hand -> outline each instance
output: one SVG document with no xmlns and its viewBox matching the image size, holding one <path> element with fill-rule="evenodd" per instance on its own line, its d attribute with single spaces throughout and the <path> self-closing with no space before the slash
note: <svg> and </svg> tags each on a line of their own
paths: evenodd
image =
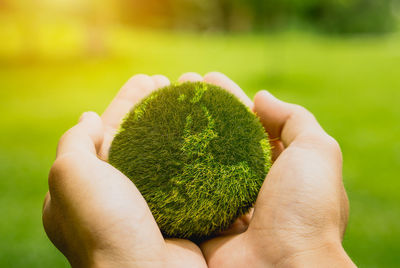
<svg viewBox="0 0 400 268">
<path fill-rule="evenodd" d="M 46 232 L 53 243 L 67 258 L 73 267 L 205 267 L 206 263 L 199 248 L 193 243 L 187 240 L 179 239 L 164 239 L 145 201 L 133 183 L 124 175 L 106 162 L 110 145 L 124 115 L 142 98 L 155 89 L 170 84 L 165 76 L 155 76 L 137 75 L 130 79 L 123 87 L 104 113 L 101 118 L 93 112 L 84 113 L 78 124 L 65 133 L 59 142 L 56 159 L 51 169 L 49 177 L 49 191 L 45 199 L 43 210 L 43 222 Z"/>
<path fill-rule="evenodd" d="M 219 73 L 211 73 L 204 77 L 204 81 L 218 85 L 235 94 L 258 115 L 272 141 L 274 162 L 262 187 L 255 205 L 254 212 L 242 217 L 234 223 L 231 229 L 201 245 L 203 253 L 210 267 L 267 267 L 271 266 L 328 267 L 353 267 L 354 265 L 343 249 L 341 243 L 348 217 L 348 202 L 342 181 L 342 156 L 338 143 L 321 128 L 312 114 L 302 107 L 280 101 L 264 90 L 260 92 L 255 97 L 254 105 L 239 87 L 227 77 Z"/>
</svg>

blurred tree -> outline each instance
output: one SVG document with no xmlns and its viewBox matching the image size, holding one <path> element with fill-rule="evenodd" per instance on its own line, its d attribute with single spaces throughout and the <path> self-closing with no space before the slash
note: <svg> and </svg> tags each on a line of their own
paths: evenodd
<svg viewBox="0 0 400 268">
<path fill-rule="evenodd" d="M 321 31 L 340 33 L 374 33 L 385 32 L 395 29 L 397 23 L 393 14 L 394 3 L 400 0 L 267 0 L 167 0 L 163 1 L 153 0 L 120 0 L 124 20 L 136 25 L 184 29 L 229 31 L 236 29 L 248 29 L 250 24 L 252 29 L 257 31 L 266 30 L 281 29 L 298 25 L 307 25 Z M 239 23 L 243 23 L 246 27 L 237 27 Z"/>
<path fill-rule="evenodd" d="M 221 28 L 221 15 L 218 8 L 218 1 L 191 0 L 171 0 L 172 6 L 172 13 L 173 19 L 172 24 L 174 28 L 179 29 L 184 29 L 199 30 L 204 31 L 213 30 Z"/>
<path fill-rule="evenodd" d="M 199 0 L 167 0 L 163 1 L 155 0 L 119 0 L 122 21 L 131 25 L 132 25 L 178 29 L 195 30 L 207 30 L 220 28 L 221 24 L 221 16 L 219 6 L 218 8 L 219 1 Z"/>
<path fill-rule="evenodd" d="M 129 25 L 159 28 L 177 29 L 201 31 L 252 31 L 279 30 L 287 28 L 300 28 L 305 26 L 320 31 L 331 33 L 382 33 L 395 30 L 399 23 L 394 14 L 400 14 L 400 0 L 162 0 L 104 0 L 100 1 L 92 0 L 0 0 L 0 14 L 11 13 L 21 36 L 22 52 L 24 58 L 29 59 L 34 58 L 40 44 L 41 33 L 47 34 L 43 29 L 65 21 L 73 23 L 78 22 L 84 30 L 82 36 L 85 40 L 83 49 L 87 55 L 101 56 L 107 54 L 107 28 L 112 24 L 121 22 Z"/>
<path fill-rule="evenodd" d="M 320 15 L 317 17 L 317 21 L 321 22 L 324 29 L 330 32 L 345 33 L 373 33 L 386 32 L 392 30 L 396 27 L 396 22 L 391 8 L 392 0 L 362 0 L 334 1 L 340 3 L 332 3 L 332 0 L 323 6 L 318 7 L 320 11 Z"/>
<path fill-rule="evenodd" d="M 12 22 L 14 29 L 17 34 L 17 42 L 18 46 L 16 54 L 24 61 L 34 61 L 38 60 L 42 57 L 63 57 L 62 53 L 57 53 L 62 51 L 67 55 L 77 54 L 81 56 L 97 57 L 107 55 L 108 51 L 107 44 L 107 33 L 108 27 L 118 21 L 118 13 L 115 5 L 116 1 L 106 0 L 102 1 L 92 0 L 59 0 L 55 1 L 49 0 L 0 0 L 0 16 Z M 68 42 L 74 46 L 62 48 L 54 54 L 51 46 L 54 42 L 48 41 L 56 39 L 61 43 Z"/>
<path fill-rule="evenodd" d="M 234 5 L 231 0 L 218 0 L 216 1 L 218 9 L 220 10 L 220 14 L 221 28 L 225 31 L 230 31 L 232 27 L 231 28 L 232 22 L 232 17 L 233 13 Z"/>
<path fill-rule="evenodd" d="M 172 9 L 173 5 L 172 0 L 166 0 L 162 1 L 156 0 L 118 0 L 120 20 L 124 23 L 131 25 L 135 25 L 151 27 L 171 27 L 172 17 Z"/>
<path fill-rule="evenodd" d="M 37 0 L 34 0 L 26 2 L 21 0 L 7 2 L 13 15 L 16 23 L 17 27 L 21 34 L 21 60 L 29 62 L 36 61 L 37 59 L 37 51 L 39 45 L 37 35 L 38 37 L 38 28 L 39 18 L 38 14 L 31 11 L 36 9 L 40 6 Z"/>
<path fill-rule="evenodd" d="M 107 42 L 107 31 L 108 26 L 117 20 L 117 13 L 115 3 L 114 1 L 107 1 L 87 0 L 84 15 L 85 24 L 86 28 L 86 43 L 85 41 L 86 47 L 86 55 L 93 57 L 101 57 L 107 55 L 108 51 Z"/>
<path fill-rule="evenodd" d="M 397 23 L 392 10 L 392 3 L 399 0 L 326 0 L 322 1 L 314 0 L 286 0 L 288 4 L 291 8 L 290 13 L 294 16 L 307 23 L 315 28 L 329 32 L 342 33 L 373 33 L 386 32 L 394 29 Z"/>
</svg>

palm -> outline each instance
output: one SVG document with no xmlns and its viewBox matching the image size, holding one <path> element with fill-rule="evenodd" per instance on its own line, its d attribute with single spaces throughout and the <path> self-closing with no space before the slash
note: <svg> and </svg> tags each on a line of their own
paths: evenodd
<svg viewBox="0 0 400 268">
<path fill-rule="evenodd" d="M 268 257 L 268 246 L 277 244 L 291 246 L 295 245 L 300 238 L 309 236 L 323 230 L 327 223 L 321 222 L 321 230 L 317 228 L 307 228 L 314 225 L 314 219 L 308 216 L 318 213 L 318 206 L 325 207 L 319 202 L 316 207 L 315 200 L 326 200 L 325 196 L 330 196 L 333 187 L 320 179 L 327 175 L 325 170 L 320 172 L 315 168 L 320 160 L 310 155 L 305 157 L 302 149 L 294 148 L 287 148 L 276 160 L 267 176 L 256 203 L 253 215 L 246 215 L 244 220 L 239 218 L 240 224 L 236 224 L 236 228 L 229 230 L 228 234 L 209 240 L 202 245 L 202 249 L 210 266 L 241 267 L 252 262 L 254 250 L 258 248 L 263 250 L 263 255 Z M 240 250 L 241 254 L 232 254 L 232 252 Z M 269 259 L 276 259 L 272 252 Z M 316 192 L 319 196 L 309 194 Z M 293 178 L 297 179 L 293 185 Z"/>
<path fill-rule="evenodd" d="M 347 198 L 343 187 L 341 175 L 341 152 L 336 142 L 324 132 L 310 113 L 301 107 L 279 101 L 264 91 L 255 98 L 254 110 L 259 115 L 262 122 L 273 140 L 274 156 L 275 161 L 266 178 L 257 199 L 253 215 L 247 217 L 248 226 L 242 226 L 236 230 L 230 230 L 228 235 L 223 235 L 208 241 L 201 245 L 205 257 L 210 266 L 241 267 L 250 263 L 255 267 L 262 267 L 267 263 L 275 265 L 301 252 L 307 252 L 333 244 L 339 245 L 347 222 L 348 207 Z M 256 265 L 255 261 L 264 260 Z"/>
</svg>

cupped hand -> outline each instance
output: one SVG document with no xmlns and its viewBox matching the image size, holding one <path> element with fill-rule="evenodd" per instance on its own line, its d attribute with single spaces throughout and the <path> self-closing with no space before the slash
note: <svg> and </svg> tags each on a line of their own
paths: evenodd
<svg viewBox="0 0 400 268">
<path fill-rule="evenodd" d="M 124 116 L 135 104 L 152 91 L 169 83 L 168 78 L 158 75 L 154 76 L 138 75 L 132 78 L 124 85 L 115 98 L 100 118 L 97 114 L 90 112 L 83 114 L 78 124 L 65 133 L 59 143 L 57 150 L 57 156 L 49 175 L 49 191 L 46 196 L 43 208 L 43 222 L 46 232 L 53 243 L 67 258 L 73 267 L 205 267 L 206 263 L 198 246 L 188 240 L 178 239 L 164 239 L 152 215 L 148 206 L 136 187 L 129 179 L 107 162 L 109 146 Z"/>
<path fill-rule="evenodd" d="M 221 73 L 209 73 L 202 79 L 197 75 L 197 79 L 221 86 L 238 97 L 258 115 L 270 137 L 273 148 L 274 162 L 262 186 L 253 211 L 237 220 L 230 229 L 219 236 L 202 244 L 201 248 L 209 266 L 214 267 L 268 267 L 272 266 L 293 267 L 350 267 L 354 265 L 343 249 L 341 243 L 348 217 L 348 202 L 342 181 L 342 155 L 338 143 L 323 130 L 312 114 L 303 107 L 278 100 L 265 90 L 260 92 L 255 96 L 254 105 L 243 91 L 232 81 Z"/>
<path fill-rule="evenodd" d="M 273 141 L 275 161 L 263 185 L 255 206 L 254 214 L 247 215 L 236 221 L 230 230 L 202 244 L 201 248 L 208 264 L 217 267 L 316 266 L 352 266 L 341 245 L 341 239 L 347 222 L 348 204 L 341 177 L 341 154 L 337 143 L 323 131 L 311 114 L 303 108 L 279 101 L 266 92 L 257 93 L 254 104 L 235 83 L 220 73 L 210 73 L 203 77 L 194 73 L 186 73 L 178 81 L 203 81 L 218 85 L 236 95 L 259 115 L 263 124 Z M 100 119 L 95 113 L 84 113 L 79 123 L 65 134 L 60 141 L 57 152 L 57 157 L 49 176 L 49 192 L 45 200 L 43 212 L 43 221 L 48 236 L 63 253 L 74 267 L 106 266 L 111 267 L 146 267 L 150 266 L 173 267 L 202 267 L 206 264 L 200 249 L 190 241 L 179 239 L 164 239 L 145 201 L 131 181 L 121 173 L 107 163 L 108 149 L 124 115 L 142 98 L 155 89 L 170 83 L 165 77 L 139 75 L 132 78 L 121 90 Z"/>
</svg>

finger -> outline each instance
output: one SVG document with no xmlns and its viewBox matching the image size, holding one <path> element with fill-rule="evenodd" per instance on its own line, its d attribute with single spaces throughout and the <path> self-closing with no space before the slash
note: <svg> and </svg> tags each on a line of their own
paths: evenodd
<svg viewBox="0 0 400 268">
<path fill-rule="evenodd" d="M 152 78 L 155 84 L 155 87 L 156 89 L 164 87 L 170 85 L 170 81 L 169 80 L 166 76 L 160 75 L 154 75 L 150 78 Z"/>
<path fill-rule="evenodd" d="M 121 89 L 102 115 L 102 119 L 104 123 L 105 130 L 103 143 L 99 154 L 100 158 L 106 161 L 108 158 L 108 151 L 112 141 L 125 115 L 131 110 L 133 106 L 146 96 L 156 89 L 156 83 L 163 84 L 166 80 L 157 75 L 156 81 L 147 75 L 140 74 L 132 77 Z"/>
<path fill-rule="evenodd" d="M 94 112 L 85 112 L 81 117 L 78 124 L 66 132 L 62 137 L 59 142 L 57 149 L 57 157 L 69 153 L 73 153 L 88 152 L 95 155 L 97 154 L 97 150 L 100 146 L 102 142 L 103 138 L 104 131 L 103 124 L 99 116 Z"/>
<path fill-rule="evenodd" d="M 203 78 L 200 74 L 193 72 L 190 72 L 182 74 L 178 80 L 178 82 L 182 83 L 183 82 L 189 82 L 187 81 L 193 82 L 202 81 L 203 79 Z"/>
<path fill-rule="evenodd" d="M 253 105 L 253 103 L 251 100 L 244 92 L 240 87 L 225 75 L 221 73 L 217 72 L 210 72 L 204 76 L 204 82 L 205 82 L 219 86 L 225 89 L 233 94 L 237 97 L 246 105 L 252 109 Z"/>
<path fill-rule="evenodd" d="M 115 129 L 118 128 L 125 114 L 129 112 L 132 107 L 144 97 L 151 93 L 156 87 L 154 80 L 148 75 L 139 74 L 134 76 L 130 79 L 124 85 L 110 104 L 105 111 L 101 116 L 105 126 Z"/>
<path fill-rule="evenodd" d="M 323 130 L 313 115 L 303 107 L 281 101 L 276 98 L 267 91 L 261 91 L 256 94 L 254 101 L 254 112 L 258 115 L 266 130 L 269 134 L 271 139 L 281 139 L 285 148 L 295 140 L 305 142 L 310 141 L 318 141 L 321 139 L 329 139 L 328 135 Z"/>
</svg>

